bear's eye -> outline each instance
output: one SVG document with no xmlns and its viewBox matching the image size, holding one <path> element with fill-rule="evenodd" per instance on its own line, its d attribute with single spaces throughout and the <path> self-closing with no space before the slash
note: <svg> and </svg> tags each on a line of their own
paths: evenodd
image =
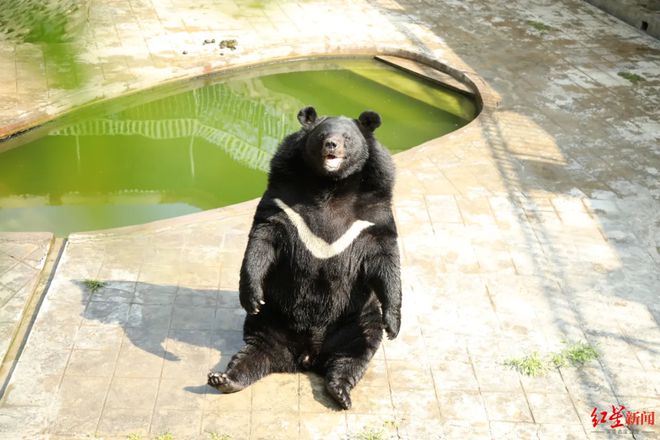
<svg viewBox="0 0 660 440">
<path fill-rule="evenodd" d="M 343 136 L 346 141 L 350 141 L 351 140 L 351 136 L 347 134 L 344 134 Z"/>
</svg>

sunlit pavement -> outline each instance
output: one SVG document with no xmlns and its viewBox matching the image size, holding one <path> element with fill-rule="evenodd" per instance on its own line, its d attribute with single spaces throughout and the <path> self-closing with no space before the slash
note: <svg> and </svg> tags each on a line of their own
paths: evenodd
<svg viewBox="0 0 660 440">
<path fill-rule="evenodd" d="M 169 432 L 177 439 L 229 436 L 233 439 L 362 438 L 369 433 L 386 438 L 426 439 L 443 438 L 658 438 L 658 426 L 625 417 L 625 412 L 660 412 L 659 177 L 660 43 L 581 1 L 461 1 L 207 2 L 132 1 L 93 2 L 70 19 L 81 37 L 51 60 L 39 44 L 4 39 L 0 44 L 0 135 L 10 134 L 93 99 L 113 97 L 167 80 L 194 76 L 227 67 L 293 56 L 369 52 L 405 53 L 451 65 L 476 83 L 485 100 L 484 111 L 474 122 L 460 130 L 397 156 L 398 176 L 395 203 L 403 259 L 404 317 L 400 338 L 384 343 L 353 395 L 354 409 L 341 413 L 325 395 L 320 379 L 311 375 L 276 375 L 234 395 L 221 395 L 204 385 L 207 371 L 226 362 L 241 344 L 242 311 L 237 302 L 238 269 L 255 205 L 251 202 L 172 220 L 108 232 L 71 235 L 0 405 L 0 438 L 125 438 L 130 434 L 154 437 Z M 590 343 L 601 355 L 581 368 L 565 366 L 538 377 L 524 376 L 503 363 L 536 352 L 542 357 L 563 349 L 564 341 Z M 20 281 L 27 285 L 38 275 L 40 237 L 30 250 L 0 241 L 0 298 L 6 298 L 18 276 L 7 266 L 34 254 Z M 64 56 L 81 60 L 75 77 L 63 82 Z M 238 40 L 235 52 L 202 42 L 207 38 Z M 105 286 L 92 293 L 85 279 L 105 280 Z"/>
</svg>

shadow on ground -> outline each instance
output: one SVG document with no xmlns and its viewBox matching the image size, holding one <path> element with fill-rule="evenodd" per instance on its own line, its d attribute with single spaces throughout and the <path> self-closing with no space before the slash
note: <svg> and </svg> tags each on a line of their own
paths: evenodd
<svg viewBox="0 0 660 440">
<path fill-rule="evenodd" d="M 245 312 L 240 306 L 237 291 L 201 289 L 116 280 L 104 281 L 101 287 L 90 288 L 88 280 L 76 280 L 75 284 L 80 288 L 82 301 L 86 305 L 82 317 L 89 322 L 120 326 L 129 341 L 139 349 L 163 359 L 165 363 L 179 363 L 183 364 L 207 361 L 209 371 L 223 371 L 232 355 L 243 346 L 242 331 Z M 338 409 L 333 400 L 326 395 L 323 379 L 313 373 L 303 373 L 305 380 L 309 382 L 314 400 L 331 409 Z M 200 373 L 199 377 L 191 376 L 189 381 L 200 384 L 183 387 L 186 391 L 195 394 L 222 394 L 207 385 L 205 376 Z"/>
<path fill-rule="evenodd" d="M 78 280 L 74 282 L 81 288 L 83 302 L 87 304 L 83 316 L 87 321 L 120 325 L 128 338 L 136 347 L 169 361 L 180 361 L 179 356 L 167 348 L 174 346 L 173 342 L 181 342 L 193 347 L 218 349 L 221 353 L 220 368 L 230 350 L 240 348 L 243 321 L 245 314 L 238 301 L 238 292 L 233 291 L 194 289 L 174 286 L 122 281 L 104 281 L 102 287 L 90 289 L 85 281 Z"/>
</svg>

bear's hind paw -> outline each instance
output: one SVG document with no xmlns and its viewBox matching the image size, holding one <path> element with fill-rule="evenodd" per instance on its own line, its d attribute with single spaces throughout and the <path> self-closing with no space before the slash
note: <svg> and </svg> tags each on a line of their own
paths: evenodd
<svg viewBox="0 0 660 440">
<path fill-rule="evenodd" d="M 219 390 L 224 393 L 232 393 L 241 390 L 243 387 L 237 384 L 229 378 L 226 373 L 213 372 L 209 372 L 207 384 Z"/>
</svg>

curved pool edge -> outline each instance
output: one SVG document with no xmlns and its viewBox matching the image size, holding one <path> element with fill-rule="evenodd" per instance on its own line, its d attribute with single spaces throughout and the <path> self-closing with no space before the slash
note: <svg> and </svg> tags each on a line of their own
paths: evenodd
<svg viewBox="0 0 660 440">
<path fill-rule="evenodd" d="M 484 81 L 457 58 L 441 59 L 416 50 L 397 47 L 366 47 L 357 49 L 341 49 L 331 53 L 321 50 L 308 52 L 302 55 L 278 55 L 276 49 L 271 56 L 267 47 L 261 51 L 262 57 L 255 59 L 245 56 L 219 60 L 215 65 L 211 63 L 201 66 L 195 66 L 184 70 L 160 81 L 149 79 L 132 83 L 130 87 L 122 88 L 116 87 L 96 93 L 92 88 L 82 89 L 67 96 L 61 104 L 37 105 L 31 112 L 19 115 L 15 122 L 0 127 L 0 151 L 3 151 L 3 144 L 18 137 L 29 136 L 32 131 L 47 127 L 50 122 L 67 117 L 72 113 L 100 105 L 119 98 L 126 98 L 146 92 L 156 88 L 177 87 L 193 81 L 203 83 L 215 81 L 219 75 L 234 73 L 253 68 L 307 60 L 358 57 L 392 56 L 419 62 L 451 76 L 474 90 L 478 106 L 488 104 L 489 91 Z"/>
<path fill-rule="evenodd" d="M 33 123 L 30 127 L 24 128 L 0 139 L 0 152 L 4 151 L 1 145 L 16 137 L 29 136 L 29 132 L 36 132 L 40 129 L 48 129 L 48 124 L 81 109 L 99 105 L 118 98 L 124 98 L 143 93 L 155 88 L 180 86 L 191 81 L 208 82 L 215 81 L 219 75 L 239 72 L 250 68 L 316 59 L 333 59 L 355 57 L 371 57 L 386 56 L 414 62 L 450 76 L 473 91 L 477 109 L 477 116 L 465 125 L 456 130 L 437 138 L 432 139 L 395 155 L 394 159 L 398 168 L 405 167 L 409 160 L 427 154 L 430 149 L 440 148 L 447 142 L 455 142 L 457 136 L 461 137 L 479 128 L 481 119 L 496 109 L 499 99 L 498 95 L 473 71 L 456 67 L 422 52 L 397 48 L 383 48 L 379 50 L 374 48 L 344 51 L 337 53 L 313 53 L 302 56 L 289 56 L 272 58 L 259 62 L 255 61 L 219 67 L 215 70 L 197 74 L 193 72 L 115 96 L 109 96 L 87 102 L 79 106 L 50 115 L 45 119 L 26 119 L 24 124 Z M 138 232 L 159 231 L 198 222 L 208 221 L 223 218 L 238 217 L 253 212 L 259 199 L 257 198 L 235 204 L 204 211 L 133 225 L 112 228 L 71 233 L 66 236 L 68 240 L 85 240 Z M 439 82 L 428 74 L 428 69 L 421 69 L 417 74 L 433 82 Z M 0 136 L 4 135 L 0 127 Z"/>
</svg>

